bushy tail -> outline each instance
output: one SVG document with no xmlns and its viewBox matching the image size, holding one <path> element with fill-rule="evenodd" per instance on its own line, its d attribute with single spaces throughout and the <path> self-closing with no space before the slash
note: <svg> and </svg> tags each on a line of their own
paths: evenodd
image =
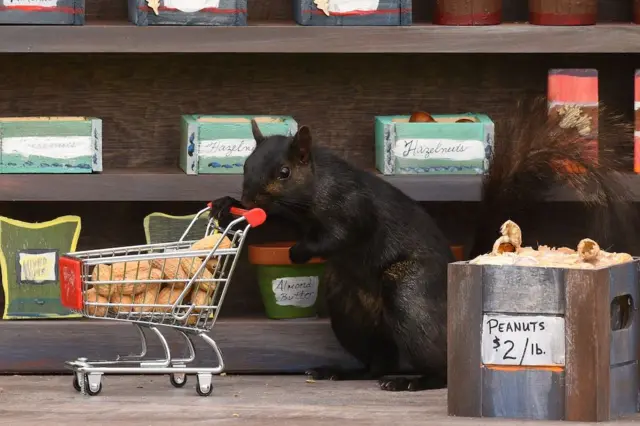
<svg viewBox="0 0 640 426">
<path fill-rule="evenodd" d="M 539 244 L 575 246 L 581 238 L 591 237 L 607 250 L 626 251 L 636 254 L 638 237 L 636 233 L 638 222 L 632 202 L 633 192 L 620 180 L 623 166 L 630 170 L 627 160 L 633 155 L 631 141 L 633 126 L 600 106 L 601 124 L 598 139 L 599 152 L 597 161 L 592 160 L 593 147 L 586 143 L 576 128 L 560 128 L 558 120 L 549 118 L 546 99 L 542 97 L 518 104 L 506 121 L 496 123 L 496 137 L 492 162 L 483 183 L 483 194 L 476 237 L 470 254 L 471 258 L 490 251 L 501 224 L 509 218 L 522 228 L 524 244 L 535 246 Z M 582 203 L 585 216 L 571 220 L 563 219 L 563 224 L 547 213 L 552 206 L 540 203 L 548 198 L 550 189 L 563 187 L 574 192 Z M 551 234 L 551 240 L 542 241 L 537 240 L 541 234 Z M 545 228 L 558 230 L 553 232 L 537 232 Z"/>
</svg>

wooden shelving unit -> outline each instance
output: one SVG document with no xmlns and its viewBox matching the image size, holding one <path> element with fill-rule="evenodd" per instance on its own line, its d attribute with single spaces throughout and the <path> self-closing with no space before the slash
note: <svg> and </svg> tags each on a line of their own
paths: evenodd
<svg viewBox="0 0 640 426">
<path fill-rule="evenodd" d="M 79 27 L 52 27 L 8 26 L 0 27 L 0 52 L 57 53 L 261 53 L 636 53 L 640 52 L 640 25 L 617 23 L 583 27 L 544 27 L 525 24 L 506 24 L 482 27 L 446 27 L 419 23 L 410 27 L 305 27 L 286 22 L 254 22 L 246 27 L 137 27 L 125 22 L 95 23 Z"/>
<path fill-rule="evenodd" d="M 242 175 L 187 175 L 177 168 L 164 169 L 112 169 L 99 174 L 23 175 L 4 174 L 0 183 L 0 201 L 58 201 L 62 202 L 111 201 L 127 202 L 146 201 L 160 201 L 175 202 L 182 201 L 205 202 L 227 195 L 231 191 L 240 192 L 242 183 Z M 481 200 L 482 177 L 477 175 L 445 175 L 423 176 L 410 175 L 388 176 L 379 175 L 384 179 L 417 201 L 426 202 L 476 202 Z M 553 190 L 549 197 L 549 201 L 560 202 L 570 202 L 579 201 L 575 192 L 568 188 L 560 187 Z M 631 174 L 622 174 L 618 179 L 636 192 L 636 199 L 640 202 L 640 176 Z"/>
<path fill-rule="evenodd" d="M 186 176 L 178 167 L 180 114 L 288 114 L 310 127 L 315 141 L 330 148 L 359 167 L 373 169 L 373 116 L 401 114 L 421 108 L 432 113 L 483 112 L 496 121 L 506 118 L 515 100 L 546 94 L 548 68 L 586 67 L 599 69 L 601 101 L 633 119 L 633 73 L 640 63 L 640 26 L 631 24 L 631 1 L 607 0 L 600 1 L 601 24 L 588 27 L 537 27 L 526 24 L 527 0 L 504 1 L 503 25 L 484 27 L 446 27 L 430 25 L 433 0 L 413 2 L 413 27 L 302 27 L 294 25 L 291 0 L 249 0 L 249 25 L 245 27 L 137 27 L 127 22 L 126 0 L 86 0 L 87 25 L 76 27 L 50 26 L 0 26 L 0 116 L 33 115 L 83 115 L 103 118 L 103 174 L 90 175 L 0 175 L 0 214 L 27 221 L 42 221 L 70 213 L 83 217 L 79 249 L 139 244 L 144 241 L 142 218 L 155 210 L 172 214 L 194 213 L 209 200 L 241 192 L 241 175 Z M 265 320 L 255 273 L 243 253 L 214 333 L 232 372 L 301 372 L 312 365 L 353 363 L 336 344 L 326 319 L 297 322 Z M 109 321 L 60 320 L 56 321 L 0 321 L 0 340 L 6 349 L 0 359 L 0 372 L 60 371 L 65 360 L 85 355 L 105 358 L 137 350 L 136 335 L 131 325 Z M 474 206 L 481 196 L 481 176 L 392 176 L 385 179 L 415 199 L 423 202 L 454 244 L 466 244 L 473 233 Z M 570 188 L 556 188 L 543 212 L 550 226 L 548 232 L 563 232 L 562 220 L 555 229 L 551 226 L 576 198 Z M 285 224 L 269 221 L 249 236 L 249 243 L 295 238 L 295 232 Z M 621 178 L 634 189 L 640 202 L 640 177 L 630 174 L 631 164 Z M 568 220 L 581 219 L 579 211 Z"/>
</svg>

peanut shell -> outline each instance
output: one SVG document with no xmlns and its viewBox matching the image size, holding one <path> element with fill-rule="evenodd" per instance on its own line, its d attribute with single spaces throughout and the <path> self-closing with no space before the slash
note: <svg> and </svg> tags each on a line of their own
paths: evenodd
<svg viewBox="0 0 640 426">
<path fill-rule="evenodd" d="M 92 274 L 93 281 L 100 280 L 109 280 L 118 281 L 137 280 L 160 279 L 162 278 L 160 271 L 152 267 L 151 263 L 147 261 L 142 261 L 138 262 L 126 262 L 126 271 L 125 268 L 125 262 L 121 262 L 110 265 L 98 265 Z M 128 295 L 133 295 L 144 292 L 148 283 L 141 283 L 125 282 L 121 284 L 120 283 L 96 285 L 97 292 L 101 295 L 107 297 L 112 294 L 117 293 Z"/>
<path fill-rule="evenodd" d="M 143 304 L 153 304 L 157 303 L 156 299 L 159 295 L 161 287 L 161 283 L 148 283 L 145 291 L 136 295 L 134 298 L 133 303 L 138 305 Z M 134 306 L 133 311 L 136 312 L 152 312 L 155 308 L 151 306 Z"/>
<path fill-rule="evenodd" d="M 97 293 L 95 287 L 86 291 L 84 295 L 85 302 L 102 303 L 107 303 L 109 302 L 107 298 Z M 105 317 L 108 310 L 108 306 L 104 306 L 86 305 L 85 303 L 85 308 L 87 313 L 94 316 L 101 317 Z"/>
<path fill-rule="evenodd" d="M 192 294 L 190 300 L 193 305 L 200 306 L 210 306 L 212 299 L 212 292 L 206 291 L 199 291 Z M 205 311 L 205 309 L 198 308 L 194 308 L 191 312 L 187 321 L 187 324 L 191 325 L 195 325 L 199 318 L 202 311 Z"/>
<path fill-rule="evenodd" d="M 170 286 L 161 289 L 158 296 L 157 301 L 157 305 L 171 305 L 176 302 L 182 291 L 182 288 L 173 288 Z M 171 312 L 172 308 L 170 307 L 155 307 L 154 310 L 156 312 Z M 188 296 L 187 294 L 183 300 L 188 300 Z"/>
<path fill-rule="evenodd" d="M 133 299 L 131 295 L 127 295 L 118 293 L 113 293 L 110 298 L 110 302 L 116 304 L 133 304 Z M 112 306 L 111 308 L 112 312 L 117 313 L 115 314 L 122 313 L 128 313 L 132 311 L 132 306 Z"/>
</svg>

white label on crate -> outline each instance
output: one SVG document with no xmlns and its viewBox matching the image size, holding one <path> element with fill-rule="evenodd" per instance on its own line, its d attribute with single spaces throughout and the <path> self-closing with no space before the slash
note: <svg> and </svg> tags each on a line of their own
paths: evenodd
<svg viewBox="0 0 640 426">
<path fill-rule="evenodd" d="M 434 139 L 425 139 L 414 138 L 410 139 L 398 139 L 395 144 L 394 151 L 395 158 L 414 159 L 444 159 L 457 161 L 476 160 L 483 160 L 485 157 L 485 149 L 483 141 L 477 140 Z"/>
<path fill-rule="evenodd" d="M 483 317 L 481 351 L 483 364 L 538 366 L 563 366 L 565 362 L 565 328 L 564 317 L 546 316 L 486 314 Z"/>
<path fill-rule="evenodd" d="M 198 11 L 209 8 L 218 8 L 219 6 L 220 0 L 164 0 L 164 6 L 172 9 L 176 9 L 182 12 L 189 13 L 197 12 Z"/>
<path fill-rule="evenodd" d="M 337 13 L 362 12 L 373 11 L 377 10 L 379 5 L 379 0 L 314 0 L 316 7 L 326 13 L 326 14 Z"/>
<path fill-rule="evenodd" d="M 275 298 L 277 304 L 281 306 L 292 306 L 304 308 L 312 306 L 316 301 L 318 293 L 319 276 L 308 276 L 306 277 L 285 277 L 276 279 L 272 281 L 272 288 Z"/>
<path fill-rule="evenodd" d="M 2 3 L 5 7 L 34 7 L 53 8 L 57 7 L 57 0 L 3 0 Z"/>
<path fill-rule="evenodd" d="M 226 157 L 247 157 L 252 153 L 256 146 L 255 139 L 218 139 L 216 140 L 205 140 L 200 142 L 199 149 L 199 156 L 204 157 L 215 157 L 219 158 Z"/>
<path fill-rule="evenodd" d="M 57 253 L 54 250 L 53 252 L 31 253 L 19 253 L 18 261 L 20 265 L 20 281 L 22 282 L 26 281 L 40 283 L 46 281 L 57 281 L 56 270 Z"/>
<path fill-rule="evenodd" d="M 2 138 L 1 143 L 2 153 L 7 155 L 16 154 L 26 157 L 35 156 L 41 156 L 49 158 L 66 159 L 76 158 L 84 156 L 91 156 L 93 152 L 91 147 L 92 141 L 91 136 L 30 136 L 28 137 L 8 137 Z"/>
</svg>

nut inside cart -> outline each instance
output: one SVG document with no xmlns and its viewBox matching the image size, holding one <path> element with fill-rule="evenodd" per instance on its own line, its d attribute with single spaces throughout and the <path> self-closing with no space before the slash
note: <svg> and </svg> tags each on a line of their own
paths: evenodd
<svg viewBox="0 0 640 426">
<path fill-rule="evenodd" d="M 173 242 L 74 252 L 60 257 L 59 264 L 61 275 L 61 301 L 63 305 L 87 318 L 130 322 L 137 327 L 141 340 L 141 350 L 139 354 L 118 357 L 112 361 L 91 361 L 86 358 L 66 362 L 66 367 L 74 371 L 74 388 L 83 394 L 96 395 L 102 390 L 102 374 L 169 374 L 171 383 L 177 388 L 186 385 L 187 374 L 196 374 L 198 395 L 207 396 L 212 392 L 212 375 L 225 371 L 222 355 L 215 341 L 207 333 L 215 323 L 236 265 L 237 257 L 251 228 L 261 225 L 266 219 L 266 213 L 260 209 L 245 210 L 231 209 L 237 218 L 224 229 L 219 228 L 216 222 L 209 220 L 203 239 L 192 241 L 184 240 L 196 221 L 210 210 L 211 204 L 196 215 L 178 241 Z M 213 351 L 218 361 L 215 367 L 186 367 L 197 358 L 194 343 L 196 335 L 204 340 Z M 189 357 L 173 358 L 161 329 L 173 329 L 183 336 Z M 148 359 L 147 353 L 146 329 L 159 339 L 165 354 L 164 359 Z"/>
</svg>

